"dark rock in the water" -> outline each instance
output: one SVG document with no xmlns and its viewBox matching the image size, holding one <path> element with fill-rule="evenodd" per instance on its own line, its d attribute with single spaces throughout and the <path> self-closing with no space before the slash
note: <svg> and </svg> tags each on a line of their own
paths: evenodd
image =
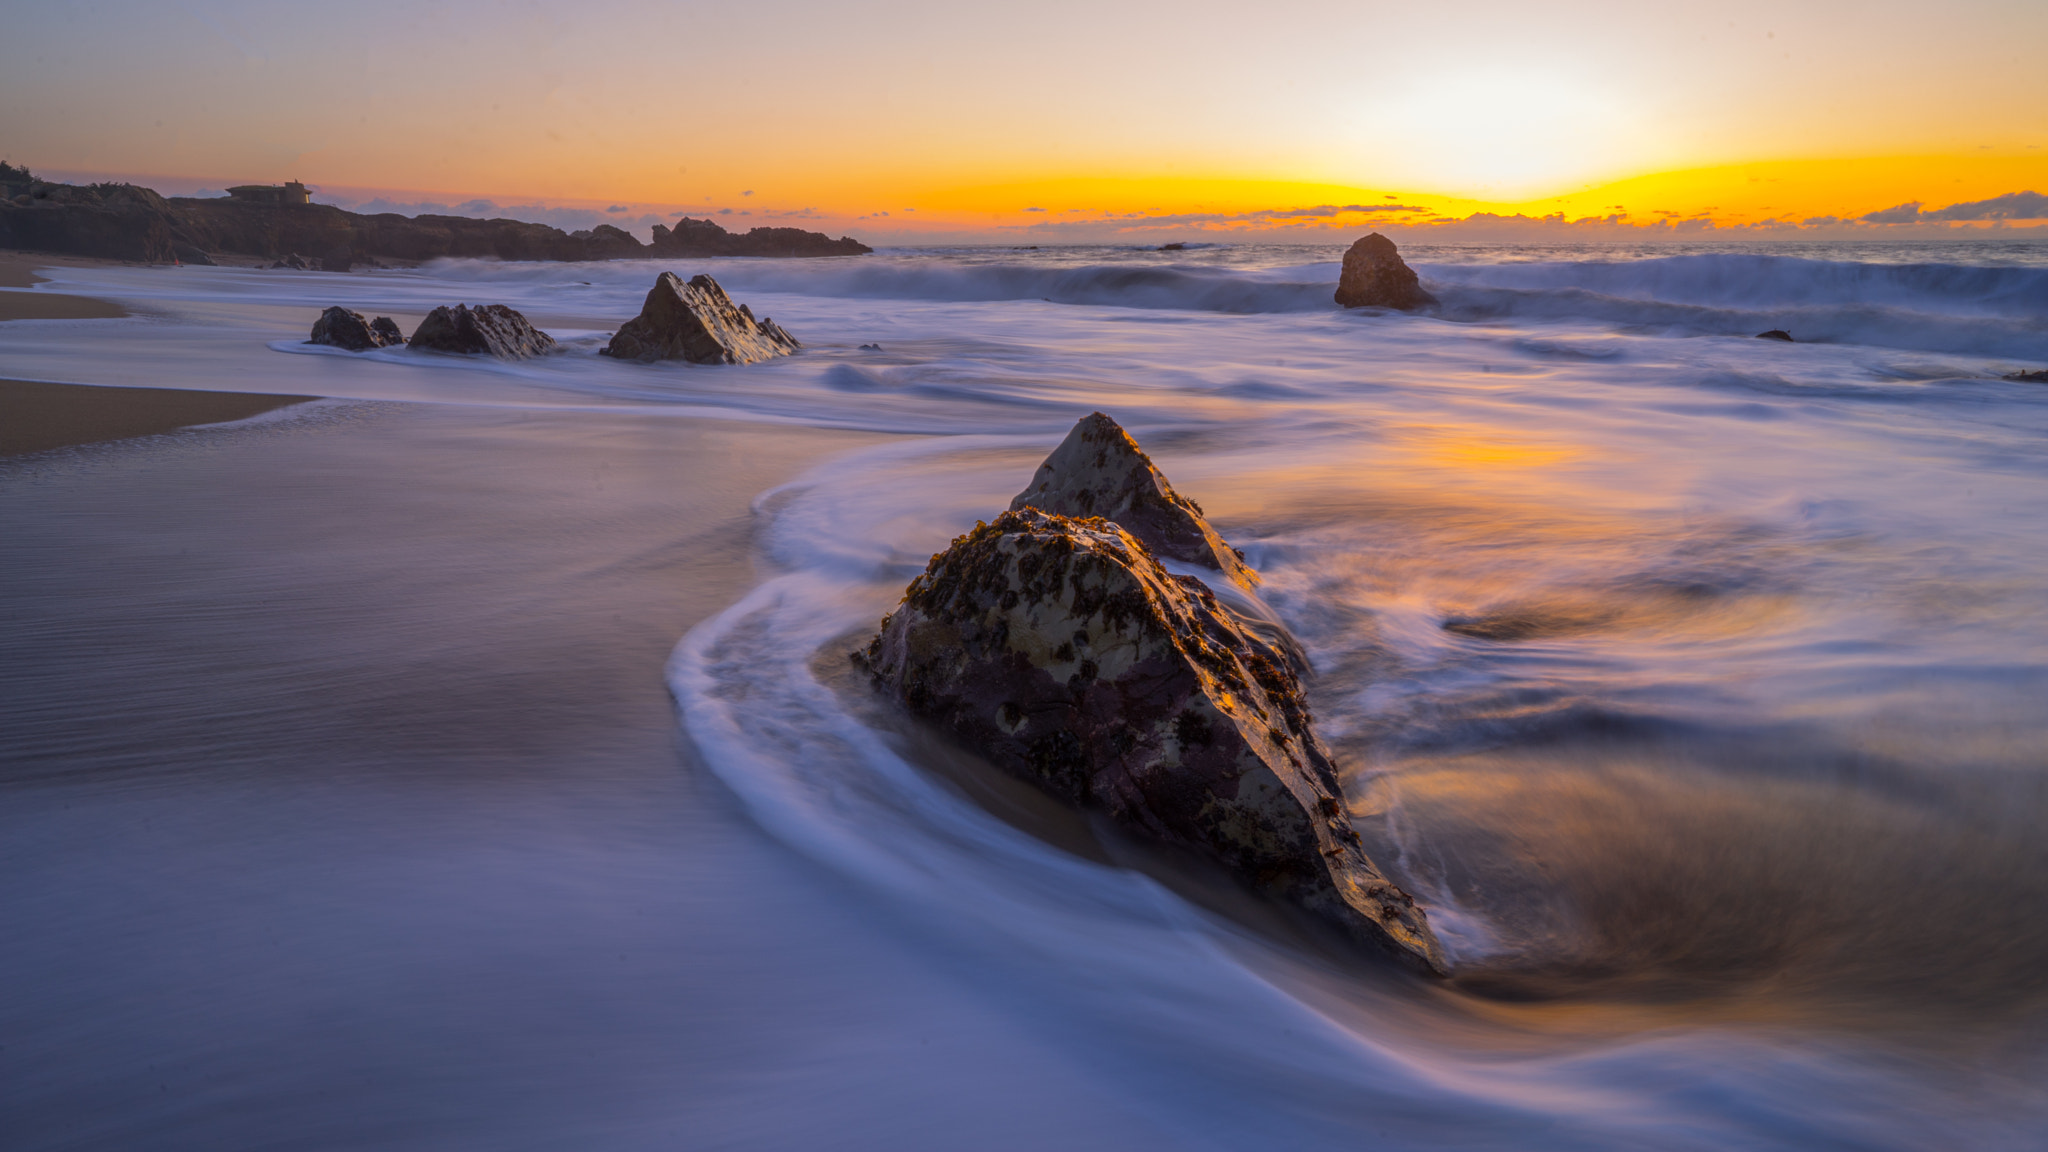
<svg viewBox="0 0 2048 1152">
<path fill-rule="evenodd" d="M 874 343 L 860 345 L 858 350 L 879 352 L 883 351 L 882 346 Z"/>
<path fill-rule="evenodd" d="M 660 225 L 654 225 L 650 254 L 660 256 L 699 257 L 718 256 L 803 257 L 871 254 L 871 248 L 846 236 L 834 241 L 825 234 L 784 227 L 757 227 L 742 235 L 731 234 L 714 221 L 682 217 L 673 229 Z"/>
<path fill-rule="evenodd" d="M 321 270 L 328 272 L 349 272 L 356 262 L 354 251 L 346 245 L 329 250 L 322 258 L 320 264 Z"/>
<path fill-rule="evenodd" d="M 2032 371 L 2023 371 L 2007 375 L 2003 378 L 2010 381 L 2044 383 L 2048 383 L 2048 369 Z"/>
<path fill-rule="evenodd" d="M 1158 251 L 1186 251 L 1187 245 L 1183 242 L 1176 242 L 1160 245 Z"/>
<path fill-rule="evenodd" d="M 338 306 L 333 306 L 326 309 L 314 323 L 308 343 L 333 346 L 353 351 L 362 351 L 404 343 L 394 322 L 384 316 L 368 322 L 360 313 Z"/>
<path fill-rule="evenodd" d="M 1786 330 L 1774 329 L 1757 334 L 1756 338 L 1761 339 L 1785 342 L 1794 342 L 1794 338 Z"/>
<path fill-rule="evenodd" d="M 172 248 L 176 260 L 183 264 L 206 266 L 214 266 L 215 263 L 206 252 L 190 244 L 173 244 Z"/>
<path fill-rule="evenodd" d="M 602 354 L 644 362 L 679 359 L 701 364 L 750 364 L 793 353 L 801 348 L 800 343 L 770 319 L 756 320 L 745 305 L 736 306 L 711 276 L 699 274 L 686 283 L 672 272 L 663 272 L 645 299 L 641 313 L 620 328 Z"/>
<path fill-rule="evenodd" d="M 1009 505 L 1012 511 L 1032 507 L 1061 516 L 1078 518 L 1097 517 L 1113 521 L 1161 556 L 1216 570 L 1247 590 L 1257 585 L 1258 575 L 1243 562 L 1243 555 L 1226 543 L 1207 522 L 1199 505 L 1177 493 L 1133 439 L 1109 416 L 1097 411 L 1082 419 L 1040 466 L 1029 485 Z"/>
<path fill-rule="evenodd" d="M 408 343 L 411 348 L 459 354 L 487 354 L 502 359 L 521 359 L 541 356 L 556 350 L 556 342 L 547 334 L 536 329 L 518 312 L 506 306 L 493 304 L 472 307 L 459 305 L 437 307 L 421 322 Z"/>
<path fill-rule="evenodd" d="M 1344 256 L 1335 300 L 1342 308 L 1379 307 L 1409 310 L 1437 303 L 1437 299 L 1420 286 L 1417 274 L 1402 260 L 1394 243 L 1378 233 L 1372 233 L 1354 243 Z"/>
<path fill-rule="evenodd" d="M 858 660 L 915 714 L 939 725 L 1004 769 L 1075 803 L 1099 807 L 1135 830 L 1214 859 L 1256 889 L 1324 915 L 1418 967 L 1442 974 L 1447 966 L 1422 910 L 1373 864 L 1352 827 L 1329 754 L 1314 732 L 1301 686 L 1283 653 L 1241 624 L 1200 580 L 1168 574 L 1137 536 L 1101 519 L 1070 519 L 1028 507 L 979 526 L 932 560 Z"/>
</svg>

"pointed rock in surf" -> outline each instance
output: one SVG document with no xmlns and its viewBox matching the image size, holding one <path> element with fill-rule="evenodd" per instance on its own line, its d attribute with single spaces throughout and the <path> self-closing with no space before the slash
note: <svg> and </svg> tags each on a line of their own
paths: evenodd
<svg viewBox="0 0 2048 1152">
<path fill-rule="evenodd" d="M 1394 243 L 1378 233 L 1372 233 L 1354 243 L 1344 256 L 1335 300 L 1342 308 L 1377 307 L 1410 310 L 1437 303 L 1437 298 L 1420 287 L 1418 275 L 1402 260 Z"/>
<path fill-rule="evenodd" d="M 857 660 L 913 713 L 935 723 L 1006 771 L 1032 781 L 1072 803 L 1100 808 L 1134 830 L 1212 858 L 1255 889 L 1318 913 L 1417 968 L 1443 975 L 1448 967 L 1423 911 L 1373 863 L 1351 824 L 1329 753 L 1315 734 L 1300 682 L 1281 651 L 1245 627 L 1199 579 L 1170 575 L 1134 534 L 1102 519 L 1072 519 L 1025 506 L 978 526 L 935 557 Z"/>
<path fill-rule="evenodd" d="M 641 313 L 620 328 L 602 354 L 644 362 L 679 359 L 698 364 L 750 364 L 793 353 L 801 348 L 800 343 L 771 319 L 756 320 L 747 306 L 734 304 L 722 288 L 709 275 L 699 274 L 686 283 L 672 272 L 663 272 L 645 299 Z"/>
<path fill-rule="evenodd" d="M 385 316 L 367 321 L 361 314 L 339 306 L 333 306 L 326 309 L 313 325 L 308 343 L 338 347 L 353 351 L 362 351 L 405 343 L 394 322 Z"/>
<path fill-rule="evenodd" d="M 411 348 L 459 354 L 487 354 L 500 359 L 514 360 L 538 357 L 556 351 L 557 345 L 553 338 L 533 327 L 522 314 L 504 305 L 483 305 L 472 308 L 463 303 L 452 307 L 437 307 L 422 321 L 408 342 Z"/>
<path fill-rule="evenodd" d="M 1030 507 L 1061 516 L 1077 518 L 1099 517 L 1111 521 L 1140 540 L 1158 555 L 1218 571 L 1248 591 L 1260 578 L 1208 523 L 1199 504 L 1178 494 L 1137 443 L 1111 417 L 1097 411 L 1082 419 L 1039 467 L 1030 484 L 1009 504 L 1012 512 Z"/>
</svg>

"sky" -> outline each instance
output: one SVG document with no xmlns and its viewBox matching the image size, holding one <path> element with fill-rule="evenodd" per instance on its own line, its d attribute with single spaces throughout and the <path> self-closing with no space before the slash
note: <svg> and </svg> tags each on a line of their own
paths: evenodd
<svg viewBox="0 0 2048 1152">
<path fill-rule="evenodd" d="M 38 5 L 12 0 L 0 46 L 0 153 L 56 178 L 122 178 L 181 194 L 297 178 L 343 206 L 518 215 L 576 227 L 607 219 L 637 231 L 687 212 L 734 226 L 789 224 L 898 242 L 1195 239 L 1238 232 L 1289 239 L 1374 226 L 1418 232 L 1639 237 L 1695 233 L 1927 235 L 1966 229 L 2048 227 L 2048 209 L 2016 194 L 2048 191 L 2048 5 L 2037 1 L 1734 3 L 1705 8 L 1581 1 L 1391 6 L 1300 0 L 1253 5 L 1196 0 L 1054 0 L 1024 7 L 927 1 L 659 3 L 642 0 L 361 0 L 342 9 L 290 0 L 80 0 Z"/>
</svg>

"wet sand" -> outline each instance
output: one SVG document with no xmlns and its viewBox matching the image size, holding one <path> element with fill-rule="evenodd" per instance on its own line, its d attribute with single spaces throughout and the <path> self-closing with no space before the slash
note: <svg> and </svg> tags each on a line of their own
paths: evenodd
<svg viewBox="0 0 2048 1152">
<path fill-rule="evenodd" d="M 6 414 L 0 425 L 0 458 L 64 447 L 160 434 L 194 426 L 235 421 L 316 398 L 310 397 L 62 384 L 0 380 L 0 411 Z"/>
<path fill-rule="evenodd" d="M 660 417 L 374 403 L 320 407 L 302 416 L 0 464 L 0 587 L 0 842 L 7 845 L 0 920 L 0 1105 L 11 1149 L 318 1147 L 902 1147 L 922 1140 L 1005 1149 L 1162 1146 L 1156 1125 L 1022 1019 L 977 997 L 865 895 L 760 833 L 681 741 L 662 671 L 677 638 L 755 582 L 752 499 L 813 463 L 881 436 Z"/>
<path fill-rule="evenodd" d="M 121 318 L 130 314 L 125 308 L 113 302 L 89 297 L 43 292 L 0 291 L 0 322 L 25 320 Z M 46 280 L 36 274 L 35 268 L 75 262 L 74 258 L 0 251 L 0 289 L 26 289 Z"/>
</svg>

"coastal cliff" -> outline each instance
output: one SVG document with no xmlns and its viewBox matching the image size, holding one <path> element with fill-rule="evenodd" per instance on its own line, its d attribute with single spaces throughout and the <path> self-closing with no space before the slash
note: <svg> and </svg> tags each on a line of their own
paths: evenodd
<svg viewBox="0 0 2048 1152">
<path fill-rule="evenodd" d="M 573 233 L 531 222 L 438 215 L 356 214 L 330 205 L 267 203 L 231 198 L 166 198 L 149 189 L 129 184 L 64 185 L 39 181 L 6 187 L 0 202 L 0 247 L 152 263 L 204 263 L 209 252 L 270 259 L 300 252 L 333 269 L 376 260 L 423 261 L 446 257 L 487 258 L 514 261 L 581 261 L 642 258 L 730 256 L 784 258 L 867 254 L 873 250 L 857 240 L 788 228 L 756 228 L 745 234 L 729 233 L 713 221 L 682 218 L 673 230 L 656 225 L 654 245 L 645 245 L 624 230 L 608 225 Z"/>
</svg>

